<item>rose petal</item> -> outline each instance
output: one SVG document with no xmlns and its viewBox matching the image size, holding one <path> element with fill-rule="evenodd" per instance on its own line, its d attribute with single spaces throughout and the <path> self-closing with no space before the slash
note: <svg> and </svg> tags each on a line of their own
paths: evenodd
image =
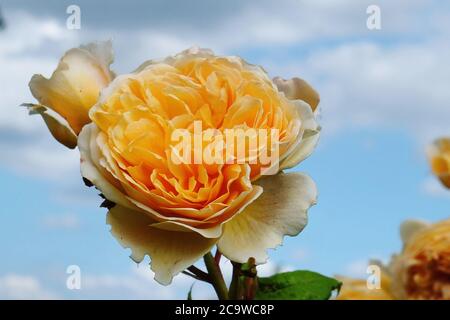
<svg viewBox="0 0 450 320">
<path fill-rule="evenodd" d="M 242 263 L 247 261 L 249 257 L 254 257 L 257 263 L 264 263 L 267 259 L 267 249 L 276 247 L 281 244 L 285 235 L 295 236 L 307 225 L 307 210 L 316 203 L 317 191 L 314 182 L 305 174 L 294 172 L 287 174 L 281 173 L 277 175 L 263 178 L 257 181 L 263 188 L 263 194 L 240 214 L 224 225 L 223 235 L 218 242 L 219 250 L 228 258 L 233 261 Z"/>
<path fill-rule="evenodd" d="M 83 128 L 78 137 L 78 146 L 80 153 L 80 161 L 81 175 L 88 180 L 98 188 L 108 200 L 126 207 L 131 208 L 135 207 L 118 188 L 114 179 L 106 179 L 110 174 L 101 168 L 96 161 L 99 160 L 97 156 L 92 155 L 93 150 L 98 152 L 95 140 L 97 135 L 95 131 L 99 129 L 92 123 L 83 127 Z"/>
<path fill-rule="evenodd" d="M 298 108 L 302 122 L 302 131 L 297 138 L 298 140 L 294 147 L 292 151 L 288 151 L 287 157 L 281 161 L 279 170 L 282 170 L 294 167 L 299 163 L 308 157 L 314 150 L 317 144 L 320 134 L 321 129 L 319 125 L 316 121 L 315 117 L 309 105 L 301 100 L 295 100 L 294 102 Z"/>
<path fill-rule="evenodd" d="M 198 46 L 194 46 L 190 48 L 189 48 L 178 53 L 173 56 L 169 56 L 165 58 L 161 59 L 152 59 L 145 61 L 134 70 L 133 72 L 139 72 L 147 68 L 148 66 L 160 63 L 165 63 L 172 64 L 176 58 L 181 58 L 185 56 L 190 56 L 205 57 L 205 58 L 209 57 L 214 56 L 214 52 L 210 49 L 206 48 L 199 48 Z"/>
<path fill-rule="evenodd" d="M 418 232 L 430 226 L 430 224 L 424 221 L 418 220 L 407 220 L 402 223 L 400 227 L 400 233 L 403 244 L 407 244 L 412 237 Z"/>
<path fill-rule="evenodd" d="M 262 188 L 258 186 L 254 186 L 253 190 L 242 196 L 242 199 L 237 198 L 224 210 L 220 214 L 219 218 L 224 220 L 219 223 L 208 225 L 208 218 L 204 221 L 199 222 L 197 226 L 193 226 L 188 224 L 169 220 L 162 222 L 153 224 L 153 226 L 159 228 L 167 230 L 185 231 L 187 230 L 195 232 L 206 238 L 213 238 L 220 237 L 223 231 L 223 226 L 228 221 L 232 219 L 246 208 L 260 196 L 262 192 Z"/>
<path fill-rule="evenodd" d="M 99 149 L 97 139 L 99 129 L 92 123 L 85 126 L 82 130 L 78 138 L 78 147 L 80 151 L 81 163 L 80 162 L 82 176 L 88 180 L 100 190 L 107 199 L 131 210 L 141 212 L 152 218 L 152 225 L 156 228 L 166 230 L 190 232 L 195 232 L 207 238 L 218 238 L 222 233 L 222 224 L 231 219 L 242 211 L 262 193 L 262 188 L 258 186 L 254 186 L 252 190 L 240 194 L 219 213 L 204 220 L 195 220 L 186 218 L 168 217 L 130 197 L 125 191 L 119 180 L 116 179 L 100 165 L 100 159 L 104 157 Z M 219 223 L 209 221 L 214 218 L 220 219 Z"/>
<path fill-rule="evenodd" d="M 314 112 L 315 111 L 320 101 L 320 97 L 316 90 L 305 81 L 302 79 L 296 77 L 288 80 L 283 79 L 279 77 L 274 77 L 273 81 L 277 86 L 280 91 L 284 92 L 285 96 L 289 99 L 294 100 L 302 100 L 309 104 Z"/>
<path fill-rule="evenodd" d="M 99 95 L 101 89 L 108 85 L 114 76 L 109 67 L 113 60 L 112 45 L 110 41 L 90 44 L 69 50 L 62 58 L 59 63 L 57 68 L 49 79 L 47 79 L 41 75 L 34 75 L 29 83 L 30 89 L 34 97 L 43 105 L 53 110 L 65 119 L 76 134 L 80 132 L 82 127 L 90 121 L 88 114 L 89 109 L 97 102 Z"/>
<path fill-rule="evenodd" d="M 167 231 L 149 226 L 153 221 L 145 214 L 117 205 L 108 212 L 107 219 L 107 223 L 111 225 L 111 233 L 123 247 L 130 248 L 132 252 L 131 258 L 138 263 L 144 259 L 145 255 L 149 255 L 151 259 L 151 268 L 155 274 L 155 280 L 164 285 L 170 284 L 173 277 L 194 263 L 210 250 L 216 243 L 218 239 L 213 239 L 205 238 L 198 234 L 193 232 L 183 232 Z"/>
<path fill-rule="evenodd" d="M 435 140 L 427 149 L 427 154 L 428 158 L 431 168 L 432 172 L 438 177 L 441 182 L 445 187 L 450 188 L 450 138 L 444 137 Z"/>
<path fill-rule="evenodd" d="M 59 142 L 67 147 L 71 149 L 75 148 L 77 145 L 77 137 L 65 119 L 55 112 L 40 105 L 30 104 L 21 105 L 27 107 L 30 115 L 38 114 L 42 117 L 53 137 Z"/>
</svg>

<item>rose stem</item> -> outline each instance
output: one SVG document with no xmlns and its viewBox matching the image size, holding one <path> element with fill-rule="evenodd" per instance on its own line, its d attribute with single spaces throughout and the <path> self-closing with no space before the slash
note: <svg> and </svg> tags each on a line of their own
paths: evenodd
<svg viewBox="0 0 450 320">
<path fill-rule="evenodd" d="M 185 270 L 183 271 L 182 272 L 182 273 L 193 278 L 197 280 L 200 280 L 196 275 L 189 272 Z"/>
<path fill-rule="evenodd" d="M 186 270 L 188 270 L 199 280 L 211 283 L 209 276 L 207 273 L 192 265 Z"/>
<path fill-rule="evenodd" d="M 214 257 L 215 260 L 217 265 L 219 266 L 219 271 L 222 278 L 224 278 L 222 272 L 222 270 L 220 268 L 220 262 L 222 255 L 218 248 L 217 247 Z"/>
<path fill-rule="evenodd" d="M 244 282 L 245 292 L 245 300 L 253 300 L 255 297 L 256 290 L 257 284 L 257 279 L 255 278 L 250 277 L 246 277 Z"/>
<path fill-rule="evenodd" d="M 231 262 L 233 266 L 232 280 L 231 282 L 229 291 L 230 299 L 236 300 L 240 300 L 242 298 L 241 289 L 240 279 L 241 273 L 241 264 L 239 263 Z"/>
<path fill-rule="evenodd" d="M 214 259 L 215 258 L 217 264 L 219 265 L 221 258 L 222 255 L 220 251 L 218 250 L 220 249 L 217 249 L 215 255 Z"/>
<path fill-rule="evenodd" d="M 227 287 L 223 278 L 221 274 L 219 266 L 216 262 L 212 254 L 209 251 L 204 257 L 204 261 L 212 284 L 219 299 L 220 300 L 228 300 L 228 292 Z"/>
</svg>

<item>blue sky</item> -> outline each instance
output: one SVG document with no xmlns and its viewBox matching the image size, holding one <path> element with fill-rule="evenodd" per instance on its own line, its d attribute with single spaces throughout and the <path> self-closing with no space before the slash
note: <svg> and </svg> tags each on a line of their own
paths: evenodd
<svg viewBox="0 0 450 320">
<path fill-rule="evenodd" d="M 312 83 L 321 94 L 321 123 L 323 130 L 319 146 L 312 156 L 293 170 L 306 171 L 315 181 L 319 190 L 319 203 L 310 210 L 310 222 L 297 238 L 286 238 L 284 245 L 271 253 L 271 262 L 261 271 L 268 275 L 278 266 L 285 269 L 308 268 L 330 275 L 341 274 L 364 276 L 364 265 L 369 258 L 387 259 L 401 247 L 397 228 L 403 220 L 413 217 L 433 221 L 448 217 L 450 210 L 450 196 L 431 175 L 425 157 L 425 146 L 436 137 L 449 134 L 450 105 L 450 48 L 448 44 L 450 5 L 436 1 L 378 1 L 382 15 L 382 30 L 370 31 L 366 28 L 366 8 L 372 1 L 347 1 L 337 4 L 332 1 L 287 1 L 234 1 L 218 4 L 199 1 L 190 6 L 175 2 L 154 1 L 144 4 L 138 1 L 113 2 L 105 9 L 106 3 L 48 1 L 38 5 L 24 1 L 0 1 L 8 27 L 0 33 L 0 84 L 4 89 L 0 94 L 0 197 L 2 201 L 0 235 L 0 298 L 183 298 L 193 281 L 181 276 L 168 289 L 155 284 L 145 263 L 137 267 L 110 234 L 95 190 L 84 187 L 78 172 L 78 153 L 65 149 L 52 140 L 40 119 L 28 116 L 17 104 L 32 101 L 26 84 L 33 73 L 42 73 L 48 76 L 65 50 L 89 41 L 112 38 L 116 51 L 116 61 L 112 67 L 120 73 L 129 71 L 147 59 L 175 53 L 192 45 L 210 47 L 219 53 L 241 55 L 251 62 L 263 65 L 272 76 L 300 76 Z M 65 8 L 72 3 L 78 3 L 82 11 L 82 29 L 75 31 L 65 29 Z M 83 289 L 74 291 L 66 289 L 66 267 L 73 264 L 81 266 Z M 196 285 L 193 297 L 211 297 L 212 293 L 205 286 Z"/>
</svg>

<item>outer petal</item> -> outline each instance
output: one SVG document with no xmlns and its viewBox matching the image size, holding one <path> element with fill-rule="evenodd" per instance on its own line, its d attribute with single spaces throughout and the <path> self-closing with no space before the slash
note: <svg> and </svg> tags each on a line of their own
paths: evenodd
<svg viewBox="0 0 450 320">
<path fill-rule="evenodd" d="M 93 154 L 93 152 L 98 152 L 95 139 L 97 135 L 93 132 L 96 128 L 95 124 L 92 123 L 85 126 L 78 137 L 78 146 L 80 153 L 80 161 L 81 175 L 95 185 L 104 195 L 107 199 L 113 202 L 129 208 L 133 208 L 135 207 L 118 188 L 117 183 L 113 178 L 108 179 L 109 173 L 102 169 L 98 162 L 99 160 L 97 155 Z"/>
<path fill-rule="evenodd" d="M 403 222 L 400 227 L 400 233 L 403 244 L 406 245 L 409 241 L 416 233 L 429 227 L 431 225 L 430 224 L 424 221 L 418 220 L 408 220 L 404 222 Z"/>
<path fill-rule="evenodd" d="M 408 221 L 402 224 L 401 229 L 402 238 L 405 242 L 402 252 L 392 257 L 389 267 L 392 276 L 392 292 L 398 299 L 441 300 L 450 300 L 450 220 L 448 219 L 431 224 L 428 224 L 416 221 Z"/>
<path fill-rule="evenodd" d="M 321 129 L 319 125 L 316 121 L 315 117 L 309 105 L 301 100 L 292 101 L 297 105 L 302 121 L 302 131 L 297 138 L 298 140 L 294 147 L 292 151 L 289 152 L 286 158 L 282 160 L 279 166 L 279 170 L 283 170 L 288 168 L 292 168 L 305 159 L 313 152 L 316 146 L 319 139 Z"/>
<path fill-rule="evenodd" d="M 77 137 L 65 119 L 60 116 L 55 112 L 44 107 L 45 106 L 30 104 L 23 104 L 23 106 L 27 107 L 30 115 L 37 114 L 41 115 L 47 126 L 49 130 L 55 139 L 62 144 L 71 149 L 75 148 L 77 145 Z"/>
<path fill-rule="evenodd" d="M 170 284 L 174 276 L 196 262 L 200 258 L 209 251 L 218 240 L 205 238 L 194 232 L 183 232 L 167 231 L 149 226 L 153 221 L 145 214 L 117 205 L 109 211 L 107 218 L 107 223 L 111 225 L 111 232 L 123 247 L 130 248 L 132 252 L 131 258 L 138 263 L 142 261 L 147 254 L 151 257 L 151 268 L 155 273 L 155 280 L 164 285 Z"/>
<path fill-rule="evenodd" d="M 450 188 L 450 138 L 445 137 L 435 140 L 427 149 L 427 153 L 430 165 L 433 173 L 439 178 L 441 182 L 445 187 Z"/>
<path fill-rule="evenodd" d="M 307 210 L 316 203 L 317 195 L 316 187 L 311 178 L 301 173 L 294 172 L 287 174 L 281 173 L 277 175 L 263 178 L 257 181 L 264 189 L 263 194 L 240 214 L 225 224 L 223 234 L 218 243 L 219 250 L 229 259 L 236 262 L 246 262 L 249 257 L 254 257 L 257 264 L 264 263 L 267 259 L 267 249 L 276 247 L 281 244 L 284 235 L 295 236 L 307 225 Z"/>
<path fill-rule="evenodd" d="M 320 97 L 316 90 L 305 81 L 299 78 L 293 78 L 289 80 L 286 80 L 276 76 L 273 80 L 277 86 L 280 91 L 284 92 L 287 98 L 293 100 L 302 100 L 309 104 L 314 112 L 315 111 L 320 101 Z"/>
<path fill-rule="evenodd" d="M 34 75 L 29 83 L 30 89 L 34 97 L 43 105 L 53 110 L 64 118 L 76 134 L 80 132 L 82 127 L 90 121 L 88 114 L 89 109 L 97 102 L 99 95 L 101 89 L 108 85 L 115 75 L 108 69 L 113 60 L 112 46 L 110 41 L 106 42 L 93 43 L 69 50 L 62 58 L 59 63 L 57 68 L 49 79 L 47 79 L 41 75 Z"/>
<path fill-rule="evenodd" d="M 214 56 L 214 52 L 210 49 L 204 48 L 200 48 L 196 46 L 193 46 L 176 54 L 173 56 L 169 56 L 165 58 L 161 59 L 153 59 L 145 61 L 134 70 L 133 73 L 136 73 L 141 71 L 147 68 L 148 66 L 159 63 L 165 63 L 172 64 L 176 58 L 179 58 L 185 56 L 190 56 L 205 57 L 205 58 Z"/>
</svg>

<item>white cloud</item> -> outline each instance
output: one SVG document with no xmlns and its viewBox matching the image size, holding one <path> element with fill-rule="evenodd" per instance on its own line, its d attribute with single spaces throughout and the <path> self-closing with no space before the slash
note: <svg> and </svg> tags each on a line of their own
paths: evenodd
<svg viewBox="0 0 450 320">
<path fill-rule="evenodd" d="M 42 224 L 45 228 L 49 229 L 66 230 L 72 230 L 77 229 L 80 227 L 81 223 L 79 218 L 78 215 L 70 213 L 66 213 L 68 214 L 52 215 L 48 215 L 43 217 L 42 220 Z"/>
<path fill-rule="evenodd" d="M 49 77 L 63 52 L 74 46 L 78 46 L 80 42 L 79 35 L 75 32 L 68 31 L 62 23 L 50 18 L 41 18 L 20 10 L 18 11 L 8 11 L 8 26 L 0 35 L 0 85 L 2 89 L 0 93 L 0 148 L 2 152 L 0 164 L 19 175 L 53 181 L 55 199 L 70 204 L 87 203 L 97 205 L 101 202 L 92 190 L 88 190 L 83 186 L 79 172 L 79 155 L 77 150 L 69 150 L 58 143 L 52 138 L 40 116 L 29 116 L 27 110 L 19 105 L 24 102 L 35 102 L 28 88 L 28 81 L 34 73 L 41 73 Z"/>
<path fill-rule="evenodd" d="M 35 51 L 42 48 L 43 43 L 50 45 L 63 45 L 72 42 L 77 35 L 76 33 L 67 33 L 65 27 L 59 23 L 56 19 L 46 17 L 44 19 L 28 12 L 23 10 L 8 11 L 8 20 L 10 22 L 0 35 L 2 39 L 0 46 L 0 54 L 7 55 L 27 52 L 38 53 Z"/>
<path fill-rule="evenodd" d="M 347 276 L 355 278 L 363 278 L 367 277 L 367 273 L 366 272 L 368 264 L 368 260 L 357 260 L 350 262 L 344 269 L 344 274 Z"/>
<path fill-rule="evenodd" d="M 310 253 L 307 249 L 303 248 L 296 248 L 296 250 L 292 252 L 291 253 L 290 255 L 293 260 L 298 261 L 305 262 L 309 257 L 310 259 Z"/>
<path fill-rule="evenodd" d="M 81 286 L 81 290 L 75 293 L 81 298 L 86 298 L 109 299 L 113 298 L 130 299 L 186 299 L 190 287 L 194 282 L 194 280 L 184 275 L 177 276 L 169 286 L 163 286 L 157 283 L 154 279 L 154 274 L 146 262 L 139 265 L 133 265 L 129 272 L 122 274 L 82 274 Z M 211 298 L 215 296 L 209 285 L 197 283 L 194 287 L 203 289 L 196 293 L 196 299 L 205 298 Z"/>
<path fill-rule="evenodd" d="M 390 258 L 383 255 L 377 254 L 369 254 L 367 258 L 353 260 L 344 266 L 342 275 L 354 278 L 364 278 L 368 277 L 367 269 L 369 265 L 373 265 L 384 266 L 388 265 Z"/>
<path fill-rule="evenodd" d="M 86 273 L 81 269 L 81 289 L 79 290 L 60 292 L 61 296 L 71 299 L 176 299 L 185 300 L 192 285 L 194 284 L 192 292 L 194 299 L 216 299 L 216 296 L 211 285 L 200 281 L 196 281 L 186 275 L 180 274 L 174 278 L 172 284 L 168 286 L 163 286 L 157 283 L 154 279 L 154 274 L 151 270 L 147 261 L 138 264 L 132 264 L 129 270 L 123 273 Z M 280 266 L 272 262 L 266 264 L 258 267 L 258 276 L 269 276 L 275 273 L 289 271 L 293 269 L 289 267 Z M 222 258 L 221 263 L 221 267 L 226 283 L 229 284 L 231 280 L 232 272 L 231 264 L 227 259 Z M 203 264 L 199 262 L 198 267 L 205 270 Z"/>
<path fill-rule="evenodd" d="M 163 286 L 157 283 L 153 278 L 154 275 L 148 265 L 141 264 L 140 266 L 134 265 L 131 269 L 123 273 L 87 274 L 81 269 L 81 288 L 78 290 L 70 290 L 65 287 L 66 279 L 67 275 L 64 273 L 56 278 L 45 275 L 31 275 L 7 274 L 0 277 L 0 299 L 30 299 L 35 300 L 58 299 L 130 299 L 134 300 L 141 299 L 186 299 L 188 291 L 194 280 L 186 276 L 182 275 L 178 276 L 170 286 Z M 200 289 L 196 294 L 196 299 L 205 298 L 214 298 L 214 293 L 208 284 L 196 284 L 196 288 Z M 48 289 L 43 283 L 53 284 L 58 289 L 52 290 Z"/>
<path fill-rule="evenodd" d="M 325 134 L 355 128 L 373 128 L 406 130 L 422 144 L 426 143 L 437 136 L 450 134 L 448 123 L 450 116 L 450 76 L 450 66 L 447 62 L 450 51 L 450 46 L 439 39 L 431 41 L 387 46 L 378 43 L 360 42 L 343 44 L 336 47 L 319 50 L 309 55 L 300 63 L 296 62 L 289 66 L 272 67 L 282 73 L 298 74 L 312 82 L 321 94 L 322 124 Z"/>
<path fill-rule="evenodd" d="M 50 299 L 56 299 L 59 297 L 57 295 L 43 287 L 39 280 L 33 276 L 13 274 L 8 274 L 0 277 L 0 299 L 41 299 L 45 300 Z"/>
<path fill-rule="evenodd" d="M 28 175 L 61 179 L 69 170 L 78 167 L 78 155 L 63 148 L 53 141 L 43 121 L 37 116 L 30 117 L 24 107 L 18 107 L 21 103 L 34 101 L 28 89 L 28 82 L 33 73 L 44 73 L 49 75 L 57 64 L 58 60 L 52 56 L 52 50 L 61 53 L 68 48 L 62 49 L 70 43 L 64 28 L 55 21 L 50 19 L 40 19 L 22 11 L 17 11 L 9 14 L 11 22 L 5 31 L 0 33 L 0 68 L 2 72 L 0 76 L 0 84 L 2 88 L 0 100 L 0 147 L 2 151 L 1 163 L 18 172 Z"/>
</svg>

